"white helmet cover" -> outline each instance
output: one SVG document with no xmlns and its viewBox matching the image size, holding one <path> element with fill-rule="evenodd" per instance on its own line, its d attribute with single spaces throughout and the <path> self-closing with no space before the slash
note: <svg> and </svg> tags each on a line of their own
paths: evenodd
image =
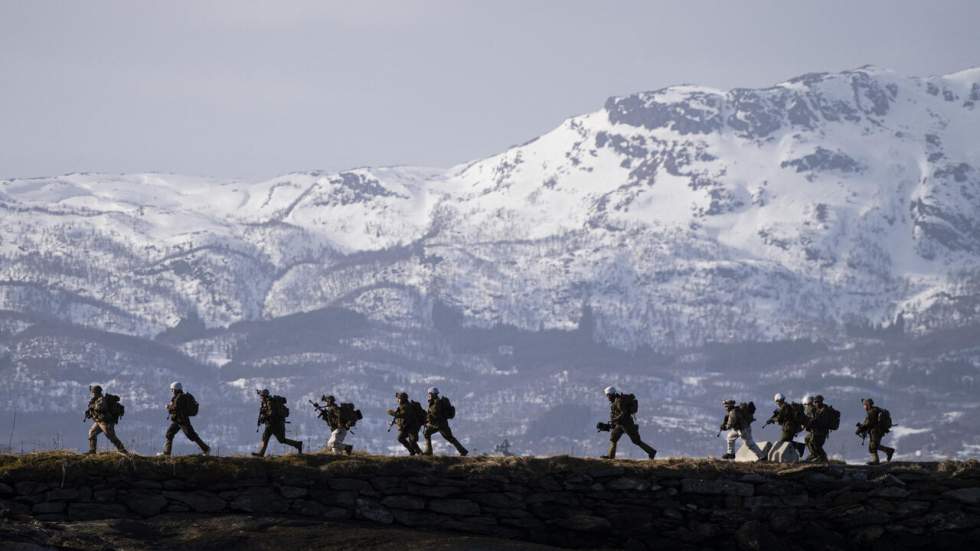
<svg viewBox="0 0 980 551">
<path fill-rule="evenodd" d="M 612 395 L 616 395 L 619 394 L 618 390 L 613 386 L 609 386 L 604 389 L 604 394 L 608 396 Z"/>
<path fill-rule="evenodd" d="M 784 396 L 780 393 L 776 393 L 774 396 L 774 402 L 780 402 L 785 400 Z"/>
<path fill-rule="evenodd" d="M 437 395 L 439 395 L 439 389 L 436 387 L 430 387 L 427 391 L 428 394 Z"/>
<path fill-rule="evenodd" d="M 804 405 L 808 405 L 812 403 L 812 397 L 809 395 L 805 395 L 802 402 Z"/>
<path fill-rule="evenodd" d="M 182 392 L 182 386 L 180 382 L 171 382 L 170 389 L 173 390 L 181 390 Z"/>
</svg>

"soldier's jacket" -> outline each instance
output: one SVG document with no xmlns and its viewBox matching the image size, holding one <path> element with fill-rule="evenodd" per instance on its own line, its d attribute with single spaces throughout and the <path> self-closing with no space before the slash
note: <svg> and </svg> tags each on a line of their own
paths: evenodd
<svg viewBox="0 0 980 551">
<path fill-rule="evenodd" d="M 325 406 L 323 418 L 328 425 L 333 431 L 343 427 L 342 426 L 340 408 L 335 402 L 334 404 Z"/>
<path fill-rule="evenodd" d="M 722 427 L 723 430 L 744 430 L 749 424 L 749 420 L 740 408 L 736 407 L 728 411 L 723 422 Z"/>
<path fill-rule="evenodd" d="M 272 400 L 263 396 L 260 406 L 259 421 L 264 424 L 270 424 L 285 423 L 285 418 L 275 415 L 275 409 L 272 404 Z"/>
<path fill-rule="evenodd" d="M 808 410 L 808 416 L 806 429 L 812 432 L 819 433 L 825 433 L 830 431 L 831 420 L 830 419 L 830 409 L 826 406 L 822 408 L 813 407 Z"/>
<path fill-rule="evenodd" d="M 428 402 L 427 416 L 426 423 L 432 426 L 442 426 L 448 424 L 447 414 L 445 410 L 445 401 L 441 396 L 434 399 L 429 399 Z"/>
<path fill-rule="evenodd" d="M 632 416 L 627 406 L 625 396 L 619 395 L 610 403 L 610 424 L 615 426 L 620 425 L 630 425 L 635 424 Z"/>
<path fill-rule="evenodd" d="M 416 430 L 424 424 L 425 419 L 417 419 L 410 401 L 404 403 L 400 403 L 397 408 L 387 412 L 394 417 L 399 430 Z"/>
<path fill-rule="evenodd" d="M 108 402 L 104 399 L 105 395 L 103 394 L 96 397 L 92 397 L 89 402 L 86 412 L 86 416 L 97 422 L 101 423 L 110 421 L 108 411 Z"/>
<path fill-rule="evenodd" d="M 188 413 L 190 398 L 186 393 L 181 393 L 172 397 L 172 398 L 167 408 L 171 421 L 187 423 L 190 417 Z"/>
<path fill-rule="evenodd" d="M 866 418 L 858 427 L 859 431 L 864 432 L 880 432 L 879 427 L 879 417 L 881 409 L 876 406 L 872 406 L 867 412 Z"/>
<path fill-rule="evenodd" d="M 784 402 L 774 413 L 770 420 L 771 420 L 783 427 L 787 427 L 798 428 L 799 424 L 791 404 L 788 402 Z"/>
</svg>

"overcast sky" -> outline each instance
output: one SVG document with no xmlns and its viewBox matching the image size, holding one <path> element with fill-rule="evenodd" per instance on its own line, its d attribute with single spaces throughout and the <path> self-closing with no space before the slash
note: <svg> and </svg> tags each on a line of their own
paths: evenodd
<svg viewBox="0 0 980 551">
<path fill-rule="evenodd" d="M 291 171 L 399 164 L 448 166 L 496 153 L 556 127 L 566 117 L 599 109 L 607 97 L 683 83 L 697 83 L 721 88 L 766 86 L 806 72 L 843 70 L 871 63 L 912 75 L 942 74 L 980 65 L 980 1 L 675 1 L 365 1 L 92 1 L 0 0 L 0 176 L 38 176 L 76 171 L 113 172 L 155 171 L 259 179 Z"/>
</svg>

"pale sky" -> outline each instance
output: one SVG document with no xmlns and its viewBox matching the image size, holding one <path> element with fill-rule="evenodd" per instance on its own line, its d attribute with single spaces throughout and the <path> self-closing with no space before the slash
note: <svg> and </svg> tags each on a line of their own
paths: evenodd
<svg viewBox="0 0 980 551">
<path fill-rule="evenodd" d="M 767 86 L 806 72 L 843 70 L 871 63 L 911 75 L 944 74 L 980 65 L 980 1 L 775 1 L 424 1 L 420 0 L 294 1 L 95 1 L 0 0 L 0 177 L 53 175 L 69 172 L 173 172 L 255 180 L 293 171 L 398 164 L 449 166 L 494 154 L 552 129 L 567 117 L 600 109 L 606 98 L 685 82 L 722 88 Z"/>
</svg>

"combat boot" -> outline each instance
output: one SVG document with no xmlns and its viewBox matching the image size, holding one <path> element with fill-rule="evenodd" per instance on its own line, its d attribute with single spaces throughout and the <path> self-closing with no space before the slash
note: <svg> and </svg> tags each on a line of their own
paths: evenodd
<svg viewBox="0 0 980 551">
<path fill-rule="evenodd" d="M 895 449 L 893 448 L 884 448 L 886 455 L 886 462 L 890 462 L 892 459 L 893 454 L 895 453 Z"/>
<path fill-rule="evenodd" d="M 301 455 L 303 454 L 303 443 L 302 441 L 298 441 L 296 447 L 298 454 Z"/>
<path fill-rule="evenodd" d="M 610 444 L 609 450 L 607 454 L 599 457 L 606 459 L 615 459 L 616 455 L 617 448 L 617 444 L 614 442 Z"/>
<path fill-rule="evenodd" d="M 735 459 L 735 455 L 730 453 L 727 453 L 722 456 L 723 461 L 724 460 L 731 460 Z"/>
<path fill-rule="evenodd" d="M 353 447 L 352 445 L 346 445 L 344 448 L 345 454 L 349 456 L 352 453 Z"/>
</svg>

